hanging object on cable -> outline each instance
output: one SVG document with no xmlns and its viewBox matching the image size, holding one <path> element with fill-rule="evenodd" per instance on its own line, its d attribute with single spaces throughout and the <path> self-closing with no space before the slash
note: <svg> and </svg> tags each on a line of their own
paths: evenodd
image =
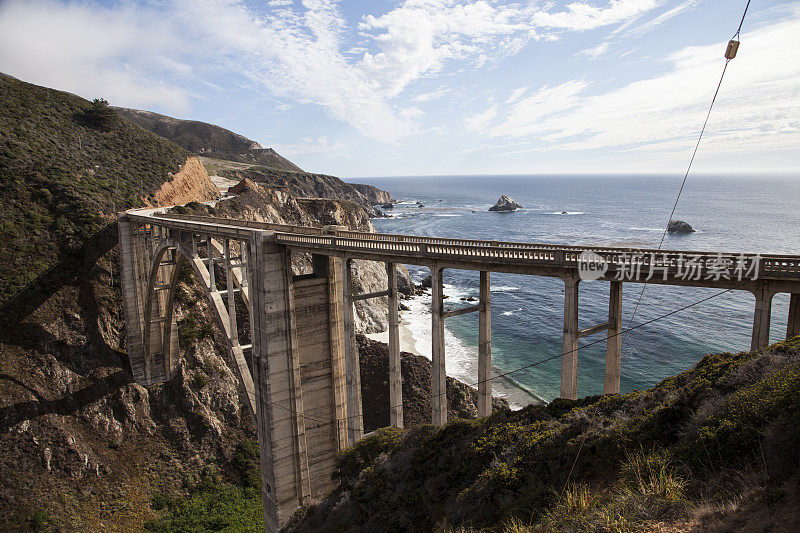
<svg viewBox="0 0 800 533">
<path fill-rule="evenodd" d="M 734 39 L 729 41 L 725 54 L 725 59 L 731 60 L 735 58 L 739 48 L 740 42 Z"/>
</svg>

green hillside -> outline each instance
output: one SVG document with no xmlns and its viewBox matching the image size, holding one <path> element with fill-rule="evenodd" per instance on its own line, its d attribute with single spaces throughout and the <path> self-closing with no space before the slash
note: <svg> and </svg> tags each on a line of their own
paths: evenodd
<svg viewBox="0 0 800 533">
<path fill-rule="evenodd" d="M 800 531 L 800 336 L 764 351 L 707 355 L 697 366 L 650 389 L 617 396 L 588 398 L 576 401 L 557 400 L 546 406 L 531 406 L 515 412 L 497 412 L 484 420 L 454 420 L 442 428 L 423 426 L 405 431 L 383 429 L 342 453 L 337 475 L 343 488 L 297 516 L 290 531 L 506 531 L 520 533 L 531 531 Z"/>
<path fill-rule="evenodd" d="M 114 209 L 120 210 L 141 204 L 140 198 L 154 192 L 173 173 L 177 172 L 190 154 L 182 148 L 123 119 L 115 116 L 107 127 L 93 125 L 89 113 L 91 103 L 75 95 L 27 83 L 0 74 L 0 183 L 3 199 L 0 221 L 3 237 L 0 241 L 0 301 L 5 303 L 27 285 L 61 260 L 72 256 L 112 219 Z"/>
</svg>

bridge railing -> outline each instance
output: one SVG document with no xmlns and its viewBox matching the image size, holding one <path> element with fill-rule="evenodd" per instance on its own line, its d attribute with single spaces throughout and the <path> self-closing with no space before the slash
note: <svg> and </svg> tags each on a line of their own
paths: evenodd
<svg viewBox="0 0 800 533">
<path fill-rule="evenodd" d="M 493 261 L 548 265 L 567 268 L 579 268 L 583 251 L 591 251 L 602 258 L 611 272 L 625 271 L 631 273 L 637 270 L 646 275 L 673 277 L 680 275 L 696 276 L 710 272 L 717 276 L 742 279 L 742 274 L 782 278 L 800 278 L 800 256 L 773 254 L 753 254 L 700 251 L 683 251 L 625 247 L 583 246 L 494 241 L 361 232 L 349 230 L 338 230 L 327 232 L 321 228 L 192 215 L 158 214 L 150 218 L 170 220 L 179 228 L 182 221 L 201 223 L 203 228 L 215 226 L 275 231 L 279 243 L 307 247 L 317 247 L 357 252 L 373 252 L 392 255 L 413 254 L 417 256 L 449 258 L 467 260 Z"/>
</svg>

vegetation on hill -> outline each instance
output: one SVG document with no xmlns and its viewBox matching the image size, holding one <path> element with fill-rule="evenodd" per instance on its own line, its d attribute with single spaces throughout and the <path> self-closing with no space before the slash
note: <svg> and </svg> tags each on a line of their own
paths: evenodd
<svg viewBox="0 0 800 533">
<path fill-rule="evenodd" d="M 747 528 L 796 532 L 800 526 L 800 411 L 800 336 L 760 352 L 708 355 L 693 368 L 650 389 L 612 397 L 594 397 L 576 401 L 557 400 L 545 406 L 531 406 L 516 412 L 501 411 L 481 420 L 454 420 L 442 428 L 423 426 L 405 431 L 383 429 L 343 453 L 336 475 L 343 481 L 341 490 L 298 514 L 289 531 L 650 531 L 666 523 L 687 530 L 693 527 L 726 530 Z"/>
<path fill-rule="evenodd" d="M 270 148 L 263 148 L 256 142 L 219 126 L 198 121 L 178 119 L 148 111 L 123 108 L 116 108 L 120 115 L 150 131 L 157 134 L 194 153 L 214 158 L 242 163 L 256 164 L 276 169 L 297 172 L 303 172 L 299 167 Z"/>
<path fill-rule="evenodd" d="M 67 255 L 75 253 L 112 219 L 114 212 L 142 204 L 142 197 L 152 193 L 185 163 L 189 153 L 168 141 L 116 116 L 100 99 L 92 103 L 71 94 L 27 83 L 0 74 L 0 185 L 4 201 L 0 216 L 0 228 L 4 235 L 0 242 L 0 302 L 5 302 Z"/>
</svg>

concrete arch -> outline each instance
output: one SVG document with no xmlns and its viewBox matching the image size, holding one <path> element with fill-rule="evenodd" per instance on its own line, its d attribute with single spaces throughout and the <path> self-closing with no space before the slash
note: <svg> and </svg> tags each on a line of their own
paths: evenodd
<svg viewBox="0 0 800 533">
<path fill-rule="evenodd" d="M 226 338 L 228 351 L 234 364 L 234 371 L 241 387 L 246 393 L 248 408 L 251 416 L 255 416 L 255 404 L 253 378 L 244 356 L 242 347 L 231 333 L 228 311 L 219 292 L 211 290 L 209 271 L 201 258 L 175 239 L 168 238 L 161 240 L 154 252 L 144 297 L 144 325 L 143 329 L 145 370 L 148 377 L 152 374 L 154 334 L 153 321 L 154 303 L 164 310 L 163 316 L 157 317 L 158 323 L 163 323 L 163 329 L 160 335 L 160 344 L 164 358 L 165 372 L 169 378 L 177 362 L 178 348 L 177 336 L 172 332 L 175 326 L 174 313 L 174 303 L 180 269 L 184 263 L 188 263 L 202 286 L 205 295 L 211 307 L 218 326 Z M 169 266 L 169 282 L 158 287 L 160 270 L 166 266 Z M 170 252 L 174 254 L 173 265 L 163 265 L 163 258 Z M 158 302 L 158 288 L 167 291 L 162 302 Z"/>
</svg>

